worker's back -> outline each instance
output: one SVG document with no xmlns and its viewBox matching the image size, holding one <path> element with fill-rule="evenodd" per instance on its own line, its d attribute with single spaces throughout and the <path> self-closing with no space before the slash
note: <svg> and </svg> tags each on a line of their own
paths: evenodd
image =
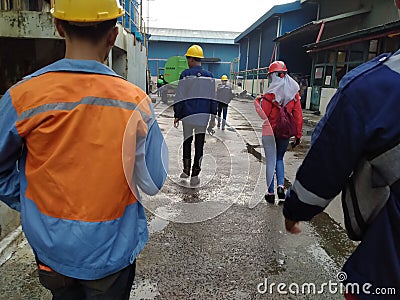
<svg viewBox="0 0 400 300">
<path fill-rule="evenodd" d="M 206 126 L 211 113 L 216 114 L 215 87 L 215 80 L 213 77 L 212 73 L 204 70 L 200 67 L 193 67 L 182 72 L 176 93 L 174 105 L 175 116 L 185 121 L 195 125 Z"/>
<path fill-rule="evenodd" d="M 147 226 L 143 208 L 138 200 L 136 184 L 149 194 L 157 193 L 165 177 L 165 171 L 160 173 L 162 138 L 158 126 L 153 126 L 154 120 L 146 94 L 140 89 L 119 77 L 107 67 L 97 62 L 64 59 L 37 72 L 11 89 L 1 101 L 11 103 L 9 117 L 0 121 L 0 145 L 9 137 L 11 131 L 15 139 L 14 148 L 25 144 L 19 167 L 21 217 L 26 237 L 40 260 L 49 264 L 54 270 L 68 276 L 84 279 L 100 278 L 119 270 L 130 263 L 130 257 L 134 257 L 143 247 L 147 239 Z M 149 165 L 140 170 L 138 180 L 136 166 L 144 160 L 144 146 L 155 151 Z M 162 175 L 160 180 L 155 180 L 156 176 L 151 176 L 155 170 Z M 124 135 L 129 122 L 129 135 Z M 130 159 L 124 159 L 124 149 Z M 119 247 L 110 247 L 111 243 Z"/>
</svg>

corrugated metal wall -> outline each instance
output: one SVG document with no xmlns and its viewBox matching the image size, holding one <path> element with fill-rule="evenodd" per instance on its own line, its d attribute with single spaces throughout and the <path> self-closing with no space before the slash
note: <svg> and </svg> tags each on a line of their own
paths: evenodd
<svg viewBox="0 0 400 300">
<path fill-rule="evenodd" d="M 219 77 L 225 74 L 229 75 L 231 63 L 239 54 L 239 46 L 237 45 L 199 43 L 203 50 L 205 58 L 220 58 L 221 62 L 211 63 L 203 63 L 202 66 L 213 73 L 215 77 Z M 183 56 L 191 45 L 196 43 L 176 42 L 163 42 L 153 41 L 149 40 L 149 68 L 152 76 L 158 76 L 158 69 L 164 67 L 165 62 L 169 57 L 178 55 Z"/>
<path fill-rule="evenodd" d="M 318 7 L 316 4 L 306 4 L 302 4 L 302 9 L 278 15 L 274 15 L 267 19 L 259 28 L 255 29 L 239 41 L 240 45 L 240 69 L 241 71 L 268 67 L 273 55 L 275 45 L 274 40 L 277 36 L 278 31 L 282 35 L 316 19 Z M 281 59 L 287 61 L 290 66 L 292 71 L 296 73 L 300 73 L 309 72 L 311 67 L 311 61 L 302 47 L 287 47 L 283 48 L 281 44 L 277 49 L 277 59 Z M 251 46 L 247 53 L 247 45 Z M 261 34 L 261 49 L 259 49 L 260 41 Z M 261 54 L 259 59 L 259 50 Z"/>
</svg>

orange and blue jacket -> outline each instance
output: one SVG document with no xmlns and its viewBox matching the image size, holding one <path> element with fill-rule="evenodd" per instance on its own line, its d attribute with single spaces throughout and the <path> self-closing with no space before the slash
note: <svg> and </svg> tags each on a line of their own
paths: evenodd
<svg viewBox="0 0 400 300">
<path fill-rule="evenodd" d="M 62 59 L 28 76 L 8 90 L 0 101 L 0 199 L 12 208 L 21 212 L 21 223 L 27 239 L 39 260 L 61 274 L 79 279 L 92 280 L 101 278 L 118 271 L 132 263 L 143 248 L 148 239 L 147 221 L 140 199 L 139 189 L 149 195 L 154 195 L 161 189 L 167 174 L 167 148 L 148 97 L 141 89 L 123 79 L 108 67 L 95 61 Z"/>
</svg>

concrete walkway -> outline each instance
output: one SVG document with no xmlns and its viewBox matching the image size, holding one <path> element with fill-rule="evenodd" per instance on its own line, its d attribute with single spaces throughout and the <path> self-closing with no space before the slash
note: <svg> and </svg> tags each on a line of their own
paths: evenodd
<svg viewBox="0 0 400 300">
<path fill-rule="evenodd" d="M 322 225 L 302 223 L 303 234 L 296 236 L 288 234 L 284 229 L 281 206 L 267 204 L 263 199 L 265 181 L 260 170 L 265 165 L 260 162 L 264 155 L 261 145 L 261 120 L 256 113 L 252 101 L 234 98 L 228 111 L 228 123 L 233 130 L 221 130 L 216 128 L 214 136 L 206 135 L 204 170 L 201 174 L 202 188 L 191 188 L 177 180 L 180 172 L 179 162 L 181 157 L 179 147 L 182 140 L 181 128 L 172 128 L 172 108 L 156 101 L 155 108 L 161 128 L 170 148 L 170 166 L 168 179 L 161 193 L 152 198 L 145 206 L 148 213 L 150 239 L 144 251 L 140 254 L 135 286 L 131 294 L 132 299 L 294 299 L 291 295 L 268 294 L 264 296 L 257 288 L 267 278 L 273 282 L 299 283 L 308 282 L 322 283 L 335 278 L 337 272 L 351 250 L 342 231 L 337 229 L 330 218 L 322 219 Z M 50 294 L 37 282 L 36 269 L 31 249 L 24 238 L 13 250 L 7 262 L 0 266 L 2 274 L 0 281 L 0 299 L 28 299 L 51 299 Z M 300 146 L 286 153 L 285 164 L 287 180 L 291 181 L 308 148 L 310 135 L 306 134 Z M 225 212 L 211 218 L 217 209 L 225 210 L 231 197 L 236 199 Z M 323 228 L 328 228 L 334 242 L 327 245 Z M 254 195 L 259 201 L 256 207 L 249 209 L 248 203 Z M 301 295 L 297 299 L 319 299 L 319 296 Z M 251 145 L 254 152 L 251 156 L 246 150 L 246 144 Z M 304 129 L 305 134 L 313 129 L 306 121 Z M 330 295 L 330 299 L 342 299 L 342 295 Z M 211 169 L 213 162 L 218 169 Z M 166 215 L 170 217 L 159 218 Z"/>
<path fill-rule="evenodd" d="M 228 116 L 227 121 L 238 133 L 247 145 L 248 144 L 252 146 L 252 154 L 258 159 L 265 162 L 265 155 L 261 143 L 261 130 L 262 122 L 254 108 L 253 100 L 248 99 L 234 98 L 230 104 L 228 111 Z M 311 135 L 315 127 L 323 116 L 317 115 L 312 111 L 303 109 L 303 118 L 304 122 L 303 127 L 303 133 L 302 144 L 296 148 L 296 151 L 287 151 L 285 155 L 285 187 L 290 186 L 291 182 L 294 180 L 295 174 L 303 159 L 309 147 L 311 139 Z M 340 193 L 329 205 L 325 211 L 329 216 L 343 228 L 345 228 L 340 197 Z M 246 119 L 251 126 L 252 130 L 250 130 L 243 124 L 243 118 Z M 159 98 L 156 98 L 155 106 L 157 106 L 159 102 Z"/>
<path fill-rule="evenodd" d="M 304 122 L 303 127 L 303 133 L 302 144 L 298 147 L 296 152 L 288 151 L 285 155 L 285 181 L 290 185 L 293 181 L 297 170 L 302 161 L 305 154 L 308 150 L 311 140 L 311 135 L 315 127 L 323 116 L 321 115 L 317 115 L 312 111 L 303 109 L 303 118 Z M 260 119 L 254 109 L 253 100 L 235 98 L 231 103 L 232 109 L 230 111 L 231 115 L 238 112 L 243 115 L 248 119 L 259 135 L 258 139 L 261 144 L 261 124 Z M 342 228 L 346 228 L 345 227 L 341 202 L 341 194 L 339 194 L 328 206 L 325 211 L 334 221 L 341 225 Z M 254 143 L 255 149 L 264 160 L 265 155 L 261 145 L 257 150 L 257 142 L 249 138 L 249 143 Z M 242 135 L 246 138 L 246 134 Z"/>
<path fill-rule="evenodd" d="M 240 131 L 240 135 L 248 144 L 252 145 L 255 151 L 254 155 L 260 159 L 265 161 L 265 156 L 261 144 L 261 128 L 262 122 L 254 110 L 253 101 L 248 99 L 235 98 L 231 103 L 228 113 L 228 122 L 233 127 Z M 19 214 L 8 208 L 2 203 L 3 210 L 10 213 L 6 216 L 10 215 L 14 221 L 12 226 L 13 228 L 2 228 L 3 232 L 10 232 L 6 235 L 0 240 L 0 265 L 9 256 L 14 248 L 23 238 L 21 227 L 18 227 L 20 222 L 16 222 L 16 218 L 19 218 Z M 303 110 L 304 122 L 305 127 L 304 134 L 305 135 L 304 139 L 306 143 L 309 139 L 308 135 L 310 134 L 312 130 L 321 118 L 321 116 L 315 115 L 313 111 Z M 251 125 L 254 130 L 243 130 L 243 124 L 238 123 L 237 120 L 241 120 L 243 116 Z M 158 106 L 160 102 L 160 98 L 154 95 L 150 95 L 155 99 L 154 107 Z M 11 222 L 8 222 L 8 227 L 10 227 Z M 1 219 L 5 220 L 4 214 Z"/>
</svg>

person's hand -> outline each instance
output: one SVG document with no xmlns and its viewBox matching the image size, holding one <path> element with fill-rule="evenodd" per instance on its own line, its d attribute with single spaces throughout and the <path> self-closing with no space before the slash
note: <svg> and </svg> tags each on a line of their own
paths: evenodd
<svg viewBox="0 0 400 300">
<path fill-rule="evenodd" d="M 208 127 L 210 128 L 214 128 L 216 125 L 216 124 L 215 120 L 210 120 Z"/>
<path fill-rule="evenodd" d="M 179 124 L 179 119 L 178 118 L 174 118 L 174 127 L 177 128 L 178 128 Z"/>
<path fill-rule="evenodd" d="M 292 234 L 297 234 L 301 232 L 301 230 L 299 226 L 299 222 L 290 220 L 286 218 L 285 219 L 285 227 L 288 232 Z"/>
<path fill-rule="evenodd" d="M 301 139 L 296 137 L 294 141 L 291 142 L 291 145 L 292 149 L 299 145 L 301 143 Z"/>
</svg>

